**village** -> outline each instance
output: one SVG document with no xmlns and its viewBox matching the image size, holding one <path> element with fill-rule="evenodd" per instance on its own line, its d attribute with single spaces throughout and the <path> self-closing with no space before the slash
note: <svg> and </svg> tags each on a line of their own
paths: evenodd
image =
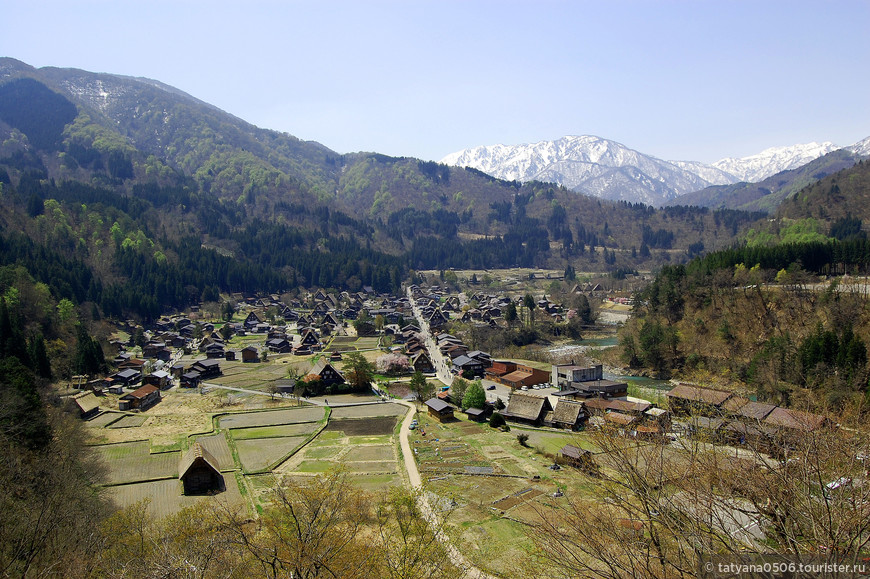
<svg viewBox="0 0 870 579">
<path fill-rule="evenodd" d="M 374 492 L 408 483 L 414 469 L 431 504 L 449 504 L 451 538 L 472 564 L 499 575 L 521 563 L 530 542 L 521 529 L 539 520 L 565 494 L 592 492 L 590 482 L 608 467 L 600 433 L 663 449 L 678 458 L 688 440 L 726 449 L 725 453 L 746 460 L 785 460 L 792 437 L 834 426 L 820 416 L 754 401 L 735 393 L 694 384 L 676 384 L 654 400 L 629 395 L 628 382 L 606 377 L 603 365 L 587 358 L 563 364 L 500 358 L 472 348 L 446 330 L 452 320 L 498 328 L 510 303 L 521 303 L 522 295 L 446 291 L 439 286 L 409 285 L 402 296 L 317 290 L 304 298 L 235 295 L 236 310 L 229 320 L 211 320 L 201 311 L 160 319 L 148 328 L 131 325 L 115 339 L 114 372 L 102 377 L 76 377 L 69 397 L 92 434 L 93 447 L 108 469 L 105 487 L 120 507 L 147 500 L 150 514 L 163 517 L 202 500 L 219 500 L 254 513 L 269 504 L 271 489 L 282 481 L 305 479 L 341 467 L 360 488 Z M 377 369 L 369 385 L 357 389 L 348 381 L 349 359 L 358 354 Z M 487 397 L 483 405 L 465 407 L 453 386 L 456 380 L 479 381 Z M 535 306 L 554 320 L 569 316 L 563 307 L 542 296 Z M 740 532 L 750 546 L 763 539 L 763 531 L 748 520 Z M 425 397 L 410 389 L 410 377 L 418 371 L 428 380 Z M 592 285 L 575 289 L 628 308 L 628 299 L 596 296 Z M 643 522 L 627 521 L 632 530 Z M 401 450 L 405 442 L 413 456 Z"/>
</svg>

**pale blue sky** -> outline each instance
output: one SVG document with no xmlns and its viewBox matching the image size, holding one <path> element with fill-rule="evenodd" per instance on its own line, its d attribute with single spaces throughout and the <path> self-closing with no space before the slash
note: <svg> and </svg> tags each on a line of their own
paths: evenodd
<svg viewBox="0 0 870 579">
<path fill-rule="evenodd" d="M 767 147 L 828 140 L 847 146 L 870 135 L 870 1 L 608 0 L 578 1 L 298 1 L 148 0 L 1 0 L 0 53 L 36 66 L 55 66 L 148 77 L 170 84 L 252 123 L 319 142 L 339 152 L 370 151 L 436 160 L 455 150 L 483 144 L 517 144 L 584 134 L 602 136 L 663 159 L 711 161 L 756 153 Z"/>
</svg>

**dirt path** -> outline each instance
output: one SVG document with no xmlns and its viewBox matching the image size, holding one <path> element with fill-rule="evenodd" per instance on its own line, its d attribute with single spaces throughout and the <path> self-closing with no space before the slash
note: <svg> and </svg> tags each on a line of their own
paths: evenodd
<svg viewBox="0 0 870 579">
<path fill-rule="evenodd" d="M 427 495 L 423 492 L 421 478 L 409 440 L 410 426 L 415 414 L 416 408 L 413 402 L 404 401 L 400 402 L 408 407 L 409 411 L 402 423 L 400 431 L 400 444 L 410 484 L 417 497 L 418 505 L 424 517 L 435 531 L 438 540 L 444 544 L 451 562 L 458 568 L 463 571 L 463 576 L 472 579 L 495 579 L 495 577 L 488 574 L 475 567 L 471 563 L 451 542 L 448 536 L 440 529 L 437 515 L 430 505 Z"/>
</svg>

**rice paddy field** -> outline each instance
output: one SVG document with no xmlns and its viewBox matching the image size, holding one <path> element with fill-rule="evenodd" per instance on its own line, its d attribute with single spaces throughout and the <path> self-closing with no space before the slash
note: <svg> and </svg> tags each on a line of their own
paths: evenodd
<svg viewBox="0 0 870 579">
<path fill-rule="evenodd" d="M 107 484 L 111 485 L 177 477 L 178 465 L 180 458 L 180 452 L 171 452 L 151 454 L 150 449 L 150 441 L 141 441 L 98 446 L 94 448 L 98 456 L 102 458 L 107 468 Z"/>
</svg>

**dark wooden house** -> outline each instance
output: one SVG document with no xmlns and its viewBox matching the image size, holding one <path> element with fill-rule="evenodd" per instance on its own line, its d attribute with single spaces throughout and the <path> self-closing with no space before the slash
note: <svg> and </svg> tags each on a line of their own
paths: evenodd
<svg viewBox="0 0 870 579">
<path fill-rule="evenodd" d="M 124 410 L 128 410 L 135 409 L 144 410 L 161 400 L 160 389 L 153 385 L 147 385 L 141 387 L 134 391 L 122 396 L 119 401 L 119 409 Z"/>
<path fill-rule="evenodd" d="M 428 414 L 440 422 L 444 422 L 448 420 L 452 420 L 454 417 L 454 408 L 446 402 L 437 398 L 432 398 L 424 402 L 428 410 Z"/>
</svg>

